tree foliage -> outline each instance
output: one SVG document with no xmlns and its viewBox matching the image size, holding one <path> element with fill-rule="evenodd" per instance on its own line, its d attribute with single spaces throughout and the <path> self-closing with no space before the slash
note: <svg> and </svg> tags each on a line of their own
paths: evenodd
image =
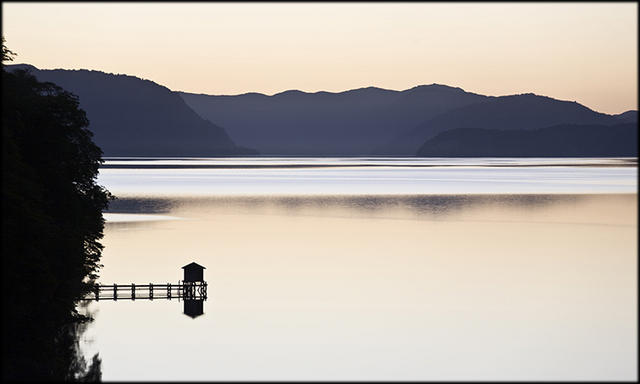
<svg viewBox="0 0 640 384">
<path fill-rule="evenodd" d="M 2 62 L 7 61 L 13 61 L 13 57 L 17 55 L 16 54 L 7 48 L 5 44 L 6 41 L 3 35 L 2 37 Z"/>
<path fill-rule="evenodd" d="M 78 302 L 94 285 L 100 265 L 104 221 L 102 214 L 112 195 L 96 183 L 102 152 L 92 141 L 92 133 L 88 130 L 89 122 L 76 96 L 51 83 L 41 83 L 26 71 L 7 72 L 2 70 L 2 193 L 3 345 L 3 377 L 11 379 L 33 379 L 58 380 L 79 379 L 78 375 L 85 367 L 77 349 L 77 330 L 79 325 L 91 319 L 76 310 Z M 3 41 L 3 61 L 8 53 Z M 96 377 L 95 365 L 88 370 Z"/>
</svg>

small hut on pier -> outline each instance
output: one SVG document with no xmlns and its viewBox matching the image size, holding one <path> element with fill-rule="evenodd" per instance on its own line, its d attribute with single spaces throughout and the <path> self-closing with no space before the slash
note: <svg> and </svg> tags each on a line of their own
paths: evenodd
<svg viewBox="0 0 640 384">
<path fill-rule="evenodd" d="M 205 267 L 198 264 L 194 262 L 186 265 L 181 268 L 184 269 L 184 275 L 183 282 L 200 282 L 204 281 L 203 275 Z"/>
</svg>

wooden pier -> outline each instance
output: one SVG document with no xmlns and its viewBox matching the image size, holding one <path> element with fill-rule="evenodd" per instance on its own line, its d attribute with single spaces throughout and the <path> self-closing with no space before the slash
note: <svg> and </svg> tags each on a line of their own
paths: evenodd
<svg viewBox="0 0 640 384">
<path fill-rule="evenodd" d="M 120 284 L 104 285 L 98 284 L 93 291 L 84 299 L 97 301 L 104 300 L 147 300 L 162 299 L 203 300 L 207 300 L 207 282 L 203 281 L 189 282 L 180 281 L 176 284 L 169 283 L 163 284 L 156 284 L 152 283 L 146 284 Z"/>
<path fill-rule="evenodd" d="M 184 304 L 184 314 L 192 318 L 196 318 L 204 313 L 204 303 L 207 299 L 207 283 L 204 279 L 204 267 L 194 262 L 184 266 L 184 280 L 179 280 L 177 284 L 168 283 L 164 284 L 156 284 L 152 283 L 144 284 L 115 284 L 109 285 L 97 284 L 93 290 L 85 296 L 84 300 L 94 301 L 107 300 L 134 300 L 174 299 L 182 300 Z"/>
</svg>

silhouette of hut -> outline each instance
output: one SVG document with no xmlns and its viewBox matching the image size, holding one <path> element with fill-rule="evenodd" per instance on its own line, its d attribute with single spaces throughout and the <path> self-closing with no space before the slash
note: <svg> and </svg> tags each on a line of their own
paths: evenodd
<svg viewBox="0 0 640 384">
<path fill-rule="evenodd" d="M 181 268 L 184 269 L 184 275 L 183 282 L 200 282 L 204 281 L 203 275 L 205 267 L 198 264 L 194 262 L 186 265 Z"/>
</svg>

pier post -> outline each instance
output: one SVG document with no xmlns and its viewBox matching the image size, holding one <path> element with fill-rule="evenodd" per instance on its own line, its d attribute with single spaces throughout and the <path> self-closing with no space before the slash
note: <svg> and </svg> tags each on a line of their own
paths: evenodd
<svg viewBox="0 0 640 384">
<path fill-rule="evenodd" d="M 153 300 L 153 284 L 151 283 L 149 283 L 149 299 L 152 300 Z"/>
<path fill-rule="evenodd" d="M 115 282 L 113 287 L 114 292 L 113 299 L 114 301 L 117 300 L 117 285 Z"/>
<path fill-rule="evenodd" d="M 167 297 L 170 301 L 171 299 L 171 283 L 167 283 Z"/>
<path fill-rule="evenodd" d="M 133 300 L 135 300 L 135 283 L 132 283 L 131 288 L 132 301 Z"/>
</svg>

